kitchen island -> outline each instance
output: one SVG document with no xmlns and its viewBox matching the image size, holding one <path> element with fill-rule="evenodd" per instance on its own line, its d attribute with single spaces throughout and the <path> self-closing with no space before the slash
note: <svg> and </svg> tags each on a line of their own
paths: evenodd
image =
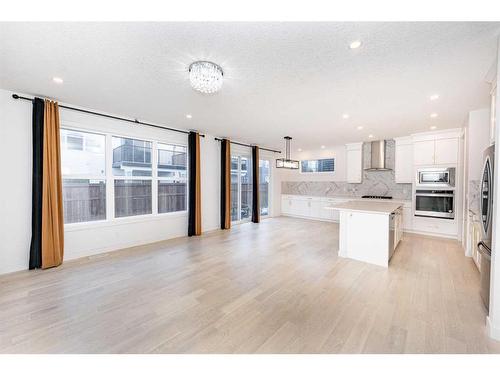
<svg viewBox="0 0 500 375">
<path fill-rule="evenodd" d="M 332 206 L 331 208 L 340 212 L 339 219 L 340 223 L 339 228 L 339 256 L 353 259 L 385 267 L 388 267 L 389 262 L 402 236 L 402 203 L 367 200 L 368 201 L 352 201 Z"/>
</svg>

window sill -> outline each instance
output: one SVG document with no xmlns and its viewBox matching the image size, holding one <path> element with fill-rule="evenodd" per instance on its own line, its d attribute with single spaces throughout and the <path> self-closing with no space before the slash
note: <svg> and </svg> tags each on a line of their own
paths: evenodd
<svg viewBox="0 0 500 375">
<path fill-rule="evenodd" d="M 142 215 L 117 218 L 106 220 L 88 222 L 65 224 L 64 227 L 65 232 L 70 232 L 87 230 L 97 228 L 110 227 L 145 222 L 170 219 L 170 218 L 183 217 L 187 217 L 188 213 L 187 211 L 180 211 L 176 212 Z"/>
</svg>

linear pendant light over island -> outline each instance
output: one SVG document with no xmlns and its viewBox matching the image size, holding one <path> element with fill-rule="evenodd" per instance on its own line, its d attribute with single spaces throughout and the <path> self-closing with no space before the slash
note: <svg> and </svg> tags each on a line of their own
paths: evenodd
<svg viewBox="0 0 500 375">
<path fill-rule="evenodd" d="M 276 159 L 276 168 L 297 169 L 299 168 L 299 161 L 295 160 L 291 160 L 290 156 L 290 145 L 292 138 L 293 137 L 287 136 L 284 137 L 285 141 L 286 149 L 285 158 L 282 158 Z"/>
</svg>

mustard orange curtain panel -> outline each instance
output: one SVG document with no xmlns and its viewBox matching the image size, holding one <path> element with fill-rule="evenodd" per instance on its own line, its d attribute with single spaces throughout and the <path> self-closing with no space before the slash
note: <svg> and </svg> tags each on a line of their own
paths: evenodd
<svg viewBox="0 0 500 375">
<path fill-rule="evenodd" d="M 190 132 L 188 136 L 189 175 L 189 194 L 188 217 L 188 236 L 194 236 L 201 235 L 202 231 L 201 224 L 201 187 L 200 164 L 200 135 L 195 132 Z"/>
<path fill-rule="evenodd" d="M 230 174 L 231 164 L 231 160 L 230 141 L 224 138 L 221 142 L 221 206 L 220 210 L 221 222 L 221 229 L 231 229 L 231 178 Z"/>
<path fill-rule="evenodd" d="M 32 236 L 30 250 L 29 269 L 48 268 L 60 265 L 63 261 L 64 247 L 64 231 L 62 191 L 59 108 L 56 102 L 34 98 L 33 103 L 32 132 L 33 136 L 33 168 L 32 191 Z"/>
</svg>

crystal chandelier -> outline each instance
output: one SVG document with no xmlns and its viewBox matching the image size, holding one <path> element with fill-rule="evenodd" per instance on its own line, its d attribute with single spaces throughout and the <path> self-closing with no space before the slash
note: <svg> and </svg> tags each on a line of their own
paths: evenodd
<svg viewBox="0 0 500 375">
<path fill-rule="evenodd" d="M 284 136 L 286 148 L 285 157 L 285 158 L 276 159 L 276 168 L 297 169 L 299 168 L 299 161 L 291 159 L 290 146 L 290 145 L 292 138 L 288 136 Z"/>
<path fill-rule="evenodd" d="M 217 92 L 221 88 L 223 81 L 223 73 L 222 68 L 218 65 L 214 63 L 207 61 L 197 61 L 192 63 L 189 67 L 189 75 L 191 86 L 196 90 L 205 94 L 209 94 Z"/>
</svg>

